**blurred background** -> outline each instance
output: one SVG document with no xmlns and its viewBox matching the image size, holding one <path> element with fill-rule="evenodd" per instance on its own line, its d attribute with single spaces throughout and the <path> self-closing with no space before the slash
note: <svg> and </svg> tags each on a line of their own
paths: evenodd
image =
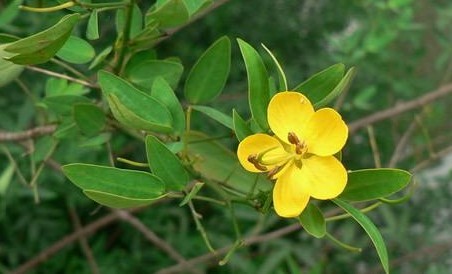
<svg viewBox="0 0 452 274">
<path fill-rule="evenodd" d="M 413 171 L 413 184 L 405 193 L 413 192 L 411 198 L 403 203 L 384 205 L 368 214 L 381 231 L 388 247 L 392 273 L 451 274 L 452 264 L 452 148 L 452 91 L 452 2 L 447 0 L 313 0 L 295 1 L 229 0 L 206 16 L 179 31 L 155 48 L 159 59 L 176 56 L 182 60 L 186 72 L 209 45 L 221 36 L 226 35 L 233 39 L 240 37 L 258 49 L 263 42 L 277 56 L 287 74 L 290 87 L 294 87 L 311 75 L 335 63 L 343 63 L 348 67 L 356 67 L 357 74 L 349 90 L 334 103 L 349 124 L 386 109 L 391 109 L 420 98 L 415 109 L 394 114 L 390 118 L 356 129 L 350 137 L 343 153 L 343 161 L 349 170 L 377 167 L 395 167 Z M 57 171 L 59 165 L 74 162 L 108 163 L 108 154 L 103 147 L 82 148 L 70 140 L 61 143 L 52 155 L 52 164 L 43 166 L 42 170 L 36 170 L 51 148 L 51 137 L 45 136 L 28 143 L 1 142 L 0 158 L 0 273 L 13 270 L 79 227 L 91 223 L 110 211 L 89 200 Z M 327 239 L 314 239 L 301 230 L 267 242 L 238 250 L 226 266 L 204 263 L 198 267 L 207 273 L 382 273 L 376 253 L 369 239 L 354 221 L 347 219 L 329 224 L 327 229 L 336 237 L 351 245 L 364 248 L 361 253 L 352 253 L 342 249 Z M 89 266 L 82 242 L 68 245 L 28 273 L 91 273 L 97 269 L 99 273 L 152 273 L 174 264 L 173 260 L 154 247 L 127 223 L 114 222 L 87 237 L 97 267 Z M 0 131 L 15 132 L 28 129 L 40 123 L 37 104 L 44 93 L 46 76 L 25 69 L 19 80 L 0 88 Z M 187 209 L 177 207 L 177 203 L 167 202 L 136 214 L 146 226 L 175 247 L 186 258 L 196 257 L 208 252 Z M 235 43 L 230 76 L 225 91 L 213 106 L 229 114 L 233 107 L 247 118 L 246 72 L 238 47 Z M 229 214 L 224 208 L 207 205 L 202 209 L 203 221 L 214 246 L 221 247 L 234 241 Z M 55 23 L 65 12 L 42 15 L 22 12 L 14 21 L 0 26 L 0 32 L 23 36 L 37 32 Z M 289 223 L 271 214 L 265 218 L 249 208 L 236 207 L 236 213 L 242 230 L 246 231 L 258 224 L 261 231 L 270 231 Z M 145 159 L 143 143 L 119 133 L 111 142 L 111 149 L 132 159 Z M 32 178 L 36 173 L 40 202 L 35 204 L 33 192 L 23 185 L 16 174 L 11 181 L 5 179 L 9 173 L 9 157 L 13 157 L 25 178 Z M 98 51 L 111 41 L 107 34 L 113 30 L 114 13 L 100 16 L 103 38 L 92 43 Z M 228 134 L 221 126 L 194 115 L 194 128 L 217 135 Z M 437 99 L 427 104 L 422 98 L 439 90 L 447 90 Z M 238 144 L 233 137 L 223 141 L 233 150 Z M 0 10 L 10 2 L 0 0 Z M 150 5 L 145 1 L 137 1 L 144 8 Z"/>
</svg>

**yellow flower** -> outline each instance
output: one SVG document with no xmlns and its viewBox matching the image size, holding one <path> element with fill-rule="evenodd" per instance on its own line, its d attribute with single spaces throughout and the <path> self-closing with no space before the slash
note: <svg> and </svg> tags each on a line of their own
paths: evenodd
<svg viewBox="0 0 452 274">
<path fill-rule="evenodd" d="M 268 176 L 276 181 L 273 191 L 273 202 L 276 213 L 282 217 L 296 217 L 303 211 L 309 201 L 310 197 L 323 200 L 335 198 L 344 190 L 347 180 L 347 172 L 341 162 L 333 156 L 343 148 L 348 136 L 348 129 L 341 117 L 333 108 L 323 108 L 315 111 L 309 100 L 302 93 L 286 91 L 276 94 L 271 100 L 268 106 L 268 122 L 274 136 L 260 133 L 248 136 L 239 144 L 237 154 L 241 165 L 247 170 L 253 172 L 268 172 Z"/>
</svg>

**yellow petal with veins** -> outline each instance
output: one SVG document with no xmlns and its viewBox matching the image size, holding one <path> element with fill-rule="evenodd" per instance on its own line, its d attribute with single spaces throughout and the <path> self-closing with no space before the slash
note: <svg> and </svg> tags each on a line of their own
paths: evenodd
<svg viewBox="0 0 452 274">
<path fill-rule="evenodd" d="M 280 175 L 275 184 L 273 191 L 273 201 L 274 207 L 276 212 L 279 216 L 288 218 L 293 217 L 297 217 L 304 210 L 307 205 L 309 201 L 310 196 L 308 192 L 303 187 L 303 183 L 300 182 L 298 176 L 293 176 L 301 170 L 297 168 L 295 164 L 290 164 L 292 165 Z"/>
<path fill-rule="evenodd" d="M 264 134 L 258 134 L 250 135 L 240 142 L 237 150 L 237 154 L 239 161 L 243 167 L 247 170 L 251 172 L 262 172 L 264 171 L 259 169 L 248 160 L 251 154 L 256 156 L 266 151 L 277 148 L 283 149 L 281 143 L 275 138 L 271 136 Z M 274 168 L 274 165 L 270 165 L 265 168 L 270 169 Z"/>
<path fill-rule="evenodd" d="M 301 171 L 299 170 L 294 177 L 298 177 L 300 182 L 303 184 L 303 189 L 307 192 L 314 198 L 323 200 L 328 199 L 332 199 L 341 194 L 345 187 L 347 182 L 347 172 L 342 163 L 333 156 L 322 157 L 314 155 L 310 157 L 302 160 L 302 164 Z"/>
<path fill-rule="evenodd" d="M 348 128 L 339 113 L 337 113 L 334 109 L 328 108 L 322 108 L 314 113 L 303 128 L 301 137 L 306 143 L 309 153 L 315 154 L 321 156 L 329 156 L 334 154 L 341 150 L 345 144 L 348 136 Z"/>
<path fill-rule="evenodd" d="M 279 139 L 280 139 L 288 144 L 288 135 L 290 131 L 297 135 L 301 135 L 301 130 L 303 126 L 314 113 L 313 107 L 309 100 L 302 94 L 297 92 L 285 91 L 287 92 L 281 92 L 272 97 L 268 107 L 267 118 L 271 129 Z"/>
</svg>

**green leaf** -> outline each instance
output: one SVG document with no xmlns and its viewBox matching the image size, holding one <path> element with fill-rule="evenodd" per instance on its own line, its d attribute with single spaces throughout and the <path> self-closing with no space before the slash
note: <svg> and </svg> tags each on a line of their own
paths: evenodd
<svg viewBox="0 0 452 274">
<path fill-rule="evenodd" d="M 97 66 L 106 59 L 106 57 L 110 54 L 112 50 L 112 46 L 108 46 L 108 47 L 101 51 L 94 59 L 91 63 L 89 67 L 90 70 Z"/>
<path fill-rule="evenodd" d="M 184 2 L 190 15 L 191 16 L 204 8 L 212 4 L 212 1 L 210 0 L 184 0 Z"/>
<path fill-rule="evenodd" d="M 19 7 L 22 4 L 23 0 L 14 0 L 8 4 L 0 13 L 0 27 L 7 25 L 12 22 L 17 15 L 18 15 L 20 10 Z"/>
<path fill-rule="evenodd" d="M 124 125 L 137 129 L 154 131 L 168 133 L 172 131 L 172 119 L 171 114 L 165 106 L 157 100 L 134 87 L 126 81 L 115 75 L 105 71 L 99 71 L 98 77 L 99 84 L 108 101 L 111 110 L 115 118 Z"/>
<path fill-rule="evenodd" d="M 197 61 L 189 73 L 185 85 L 185 96 L 191 104 L 204 104 L 214 99 L 220 94 L 224 87 L 230 71 L 231 53 L 231 44 L 229 38 L 225 36 L 223 36 L 211 45 L 202 55 Z"/>
<path fill-rule="evenodd" d="M 82 147 L 94 147 L 99 146 L 104 144 L 110 140 L 112 134 L 108 132 L 106 132 L 97 135 L 93 137 L 89 137 L 79 142 L 79 146 Z"/>
<path fill-rule="evenodd" d="M 189 180 L 189 176 L 184 167 L 177 156 L 172 153 L 166 146 L 155 137 L 149 134 L 146 138 L 146 151 L 149 165 L 153 173 L 155 174 L 165 182 L 167 192 L 168 191 L 180 191 L 184 189 Z"/>
<path fill-rule="evenodd" d="M 95 40 L 99 39 L 99 30 L 98 17 L 98 13 L 97 9 L 93 9 L 89 17 L 86 31 L 86 35 L 87 39 L 91 40 Z"/>
<path fill-rule="evenodd" d="M 237 39 L 245 63 L 248 80 L 248 98 L 252 115 L 257 124 L 264 130 L 268 130 L 267 113 L 267 108 L 270 98 L 268 80 L 268 74 L 264 64 L 258 52 L 247 43 L 240 39 Z"/>
<path fill-rule="evenodd" d="M 326 96 L 321 100 L 315 103 L 314 106 L 315 108 L 319 108 L 324 106 L 331 102 L 333 100 L 343 92 L 348 89 L 355 75 L 356 71 L 354 67 L 351 67 L 347 72 L 336 87 Z"/>
<path fill-rule="evenodd" d="M 13 177 L 15 169 L 15 167 L 13 163 L 10 163 L 3 171 L 0 175 L 0 197 L 5 196 L 7 189 Z"/>
<path fill-rule="evenodd" d="M 81 131 L 83 133 L 88 136 L 93 136 L 99 133 L 104 128 L 106 121 L 106 117 L 104 113 L 100 108 L 93 104 L 88 104 L 75 104 L 73 110 L 74 114 L 74 120 L 76 124 Z"/>
<path fill-rule="evenodd" d="M 319 208 L 310 202 L 305 209 L 299 217 L 299 221 L 303 228 L 311 235 L 317 238 L 321 238 L 325 236 L 326 232 L 326 223 L 323 215 Z"/>
<path fill-rule="evenodd" d="M 187 146 L 186 152 L 192 163 L 192 167 L 204 177 L 208 179 L 222 184 L 227 187 L 246 193 L 256 194 L 260 191 L 269 191 L 273 185 L 266 177 L 259 174 L 250 173 L 243 169 L 238 161 L 237 156 L 228 149 L 219 143 L 214 141 L 210 137 L 198 132 L 190 131 L 190 133 L 184 136 Z"/>
<path fill-rule="evenodd" d="M 323 100 L 339 83 L 343 77 L 345 73 L 345 68 L 344 64 L 338 63 L 327 68 L 315 74 L 305 81 L 293 89 L 302 93 L 314 104 L 314 105 L 319 102 Z"/>
<path fill-rule="evenodd" d="M 95 51 L 93 47 L 86 41 L 76 36 L 70 36 L 66 42 L 60 50 L 55 54 L 61 59 L 70 63 L 77 64 L 82 64 L 87 63 L 92 60 L 95 55 Z"/>
<path fill-rule="evenodd" d="M 140 171 L 121 169 L 110 167 L 76 163 L 63 166 L 63 171 L 67 178 L 78 187 L 82 189 L 87 196 L 97 202 L 103 205 L 115 208 L 126 208 L 146 205 L 152 203 L 152 201 L 161 197 L 164 195 L 164 183 L 157 177 L 149 173 Z"/>
<path fill-rule="evenodd" d="M 146 60 L 130 67 L 131 68 L 126 69 L 126 78 L 130 80 L 130 82 L 134 84 L 138 87 L 148 92 L 152 89 L 153 82 L 157 77 L 161 77 L 165 79 L 170 85 L 174 89 L 176 88 L 182 74 L 183 70 L 183 66 L 178 62 L 171 61 L 165 60 Z"/>
<path fill-rule="evenodd" d="M 189 192 L 180 203 L 179 206 L 183 206 L 193 199 L 196 195 L 201 189 L 204 185 L 205 183 L 200 182 L 196 182 Z"/>
<path fill-rule="evenodd" d="M 344 200 L 353 201 L 366 201 L 388 196 L 402 189 L 407 186 L 411 179 L 411 174 L 405 170 L 386 168 L 382 168 L 380 169 L 366 169 L 349 172 L 347 185 L 339 197 Z"/>
<path fill-rule="evenodd" d="M 355 219 L 361 226 L 369 236 L 376 249 L 382 265 L 386 273 L 389 273 L 388 256 L 387 250 L 383 239 L 379 231 L 368 217 L 358 210 L 346 202 L 339 199 L 333 199 L 332 201 L 337 205 L 343 209 Z"/>
<path fill-rule="evenodd" d="M 206 106 L 192 106 L 192 110 L 193 109 L 202 113 L 213 119 L 218 122 L 227 127 L 233 130 L 234 130 L 232 118 L 229 116 L 213 108 Z"/>
<path fill-rule="evenodd" d="M 152 87 L 151 96 L 162 103 L 162 104 L 166 106 L 171 114 L 173 122 L 173 127 L 175 132 L 180 134 L 184 132 L 185 128 L 185 116 L 184 111 L 177 97 L 172 89 L 166 81 L 161 77 L 157 77 L 154 82 Z"/>
<path fill-rule="evenodd" d="M 77 83 L 70 83 L 65 79 L 57 78 L 53 77 L 49 77 L 46 82 L 45 90 L 46 96 L 47 97 L 65 95 L 83 95 L 89 92 L 89 89 L 82 85 Z"/>
<path fill-rule="evenodd" d="M 85 97 L 76 95 L 61 95 L 57 96 L 53 96 L 44 98 L 42 101 L 50 110 L 55 112 L 56 114 L 65 116 L 70 115 L 72 115 L 73 105 L 77 103 L 90 103 L 89 99 Z"/>
<path fill-rule="evenodd" d="M 9 83 L 15 79 L 20 75 L 24 68 L 23 66 L 15 64 L 5 59 L 12 56 L 12 54 L 7 52 L 3 49 L 9 45 L 7 44 L 2 44 L 4 45 L 0 45 L 0 69 L 1 73 L 0 82 L 0 87 L 4 86 Z"/>
<path fill-rule="evenodd" d="M 133 38 L 137 36 L 142 30 L 143 26 L 143 16 L 140 9 L 138 5 L 134 4 L 132 12 L 132 16 L 130 24 L 130 37 Z M 118 34 L 122 34 L 124 30 L 125 16 L 126 9 L 119 9 L 117 10 L 116 19 L 116 26 L 117 32 Z"/>
<path fill-rule="evenodd" d="M 146 25 L 151 24 L 154 22 L 157 22 L 160 28 L 167 28 L 176 27 L 181 25 L 185 23 L 189 20 L 189 13 L 188 9 L 183 0 L 167 0 L 162 4 L 153 6 L 147 13 L 145 18 L 146 20 Z"/>
<path fill-rule="evenodd" d="M 17 64 L 28 65 L 44 63 L 51 59 L 65 43 L 71 33 L 73 28 L 79 19 L 81 15 L 76 13 L 74 14 L 64 16 L 57 24 L 43 31 L 10 44 L 5 49 L 6 51 L 18 54 L 7 59 Z"/>
<path fill-rule="evenodd" d="M 279 90 L 282 91 L 286 91 L 288 90 L 288 86 L 286 77 L 281 65 L 280 64 L 279 62 L 272 52 L 271 52 L 263 43 L 262 46 L 270 56 L 277 69 L 279 81 Z"/>
<path fill-rule="evenodd" d="M 246 137 L 252 134 L 254 134 L 253 133 L 250 128 L 246 121 L 241 117 L 235 109 L 233 109 L 233 125 L 235 134 L 238 140 L 241 141 Z"/>
</svg>

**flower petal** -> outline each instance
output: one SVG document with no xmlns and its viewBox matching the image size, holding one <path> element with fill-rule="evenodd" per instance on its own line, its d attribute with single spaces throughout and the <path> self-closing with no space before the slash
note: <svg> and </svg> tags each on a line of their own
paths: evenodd
<svg viewBox="0 0 452 274">
<path fill-rule="evenodd" d="M 283 173 L 279 177 L 276 182 L 275 186 L 273 190 L 273 201 L 274 207 L 276 212 L 279 216 L 288 218 L 293 217 L 300 215 L 307 205 L 309 201 L 310 196 L 308 192 L 302 187 L 303 185 L 300 181 L 304 177 L 299 177 L 300 173 L 300 169 L 297 168 L 295 164 L 291 163 L 291 166 Z"/>
<path fill-rule="evenodd" d="M 301 93 L 288 91 L 286 92 L 281 92 L 272 97 L 268 107 L 267 118 L 271 129 L 275 134 L 279 138 L 288 144 L 288 135 L 290 131 L 300 136 L 302 127 L 314 113 L 313 107 L 309 100 Z"/>
<path fill-rule="evenodd" d="M 306 143 L 308 148 L 308 152 L 321 156 L 329 156 L 334 154 L 341 150 L 345 144 L 348 136 L 348 128 L 339 113 L 337 113 L 334 109 L 328 108 L 322 108 L 314 113 L 309 120 L 307 124 L 303 129 L 303 133 L 301 136 Z"/>
<path fill-rule="evenodd" d="M 237 150 L 237 154 L 239 161 L 244 168 L 249 171 L 254 172 L 263 172 L 263 170 L 259 170 L 255 165 L 248 161 L 248 157 L 251 155 L 257 155 L 273 148 L 283 149 L 281 143 L 275 138 L 269 135 L 259 133 L 259 134 L 250 135 L 240 142 Z M 269 166 L 266 168 L 270 169 L 274 166 Z"/>
<path fill-rule="evenodd" d="M 303 181 L 303 186 L 308 193 L 314 198 L 323 200 L 328 199 L 332 199 L 341 194 L 345 187 L 347 182 L 347 172 L 342 163 L 333 156 L 321 157 L 314 155 L 310 157 L 302 160 L 302 172 L 305 177 Z"/>
</svg>

